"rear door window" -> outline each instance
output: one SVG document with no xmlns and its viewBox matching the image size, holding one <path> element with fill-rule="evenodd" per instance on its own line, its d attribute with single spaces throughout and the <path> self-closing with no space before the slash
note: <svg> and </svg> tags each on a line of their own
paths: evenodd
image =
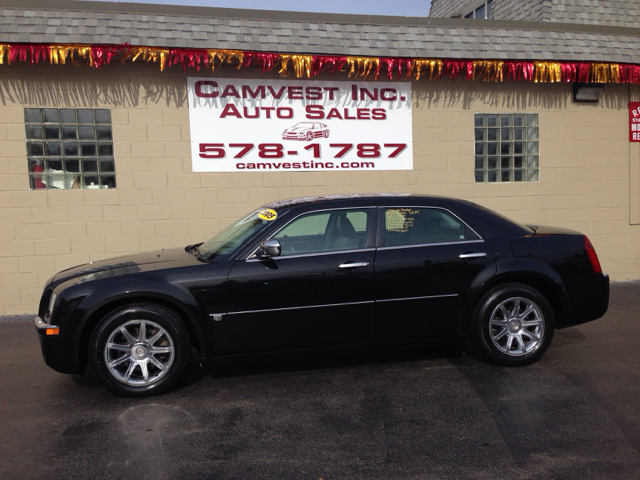
<svg viewBox="0 0 640 480">
<path fill-rule="evenodd" d="M 444 210 L 433 208 L 403 208 L 385 208 L 384 215 L 384 237 L 383 246 L 387 247 L 461 242 L 481 239 L 478 235 L 455 216 Z"/>
</svg>

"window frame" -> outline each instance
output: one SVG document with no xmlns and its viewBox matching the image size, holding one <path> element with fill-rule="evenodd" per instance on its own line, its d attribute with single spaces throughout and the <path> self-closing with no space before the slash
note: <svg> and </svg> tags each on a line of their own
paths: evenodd
<svg viewBox="0 0 640 480">
<path fill-rule="evenodd" d="M 474 183 L 496 184 L 507 183 L 534 183 L 540 181 L 540 136 L 539 113 L 492 113 L 476 112 L 474 116 L 473 139 Z M 521 119 L 522 123 L 516 124 Z"/>
<path fill-rule="evenodd" d="M 459 17 L 467 19 L 483 19 L 487 20 L 490 19 L 491 12 L 493 11 L 493 0 L 487 0 L 474 4 L 474 6 L 470 13 L 466 10 L 464 10 L 468 13 L 460 13 Z M 484 17 L 476 17 L 477 12 L 480 8 L 484 8 Z"/>
</svg>

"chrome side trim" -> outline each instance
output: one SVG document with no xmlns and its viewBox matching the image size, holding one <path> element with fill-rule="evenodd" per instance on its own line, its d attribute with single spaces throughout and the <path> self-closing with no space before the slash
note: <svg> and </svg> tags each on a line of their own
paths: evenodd
<svg viewBox="0 0 640 480">
<path fill-rule="evenodd" d="M 466 241 L 451 242 L 433 243 L 425 244 L 409 245 L 391 246 L 383 247 L 379 247 L 378 250 L 385 250 L 398 249 L 413 248 L 422 247 L 439 246 L 454 245 L 469 244 L 484 243 L 486 240 L 470 240 Z"/>
<path fill-rule="evenodd" d="M 377 300 L 378 303 L 388 302 L 401 301 L 411 300 L 426 299 L 441 298 L 452 297 L 456 297 L 459 295 L 457 294 L 446 294 L 442 295 L 425 296 L 415 297 L 399 298 L 389 299 Z"/>
<path fill-rule="evenodd" d="M 280 311 L 297 310 L 301 309 L 316 308 L 330 307 L 337 306 L 343 306 L 364 304 L 368 304 L 375 303 L 372 299 L 371 301 L 351 302 L 335 304 L 313 305 L 281 308 L 271 309 L 256 310 L 246 311 L 232 312 L 228 312 L 228 315 L 244 314 L 253 313 L 260 313 Z"/>
<path fill-rule="evenodd" d="M 300 258 L 314 256 L 334 255 L 339 254 L 345 254 L 354 253 L 375 251 L 375 248 L 362 248 L 364 249 L 359 249 L 341 250 L 325 252 L 317 252 L 305 254 L 279 256 L 275 257 L 270 257 L 267 259 L 274 260 L 281 260 L 295 258 Z M 256 262 L 265 260 L 266 259 L 254 258 L 248 258 L 244 261 L 249 262 Z"/>
</svg>

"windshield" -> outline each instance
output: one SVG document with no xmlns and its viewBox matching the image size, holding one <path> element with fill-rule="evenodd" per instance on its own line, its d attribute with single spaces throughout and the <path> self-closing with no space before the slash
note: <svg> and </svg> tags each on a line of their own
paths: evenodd
<svg viewBox="0 0 640 480">
<path fill-rule="evenodd" d="M 198 251 L 205 259 L 210 260 L 220 255 L 230 254 L 242 244 L 247 239 L 267 226 L 275 217 L 271 219 L 264 219 L 264 209 L 260 209 L 253 212 L 240 220 L 233 223 L 199 246 Z"/>
<path fill-rule="evenodd" d="M 312 123 L 305 122 L 301 122 L 297 124 L 292 128 L 312 128 L 314 124 Z"/>
</svg>

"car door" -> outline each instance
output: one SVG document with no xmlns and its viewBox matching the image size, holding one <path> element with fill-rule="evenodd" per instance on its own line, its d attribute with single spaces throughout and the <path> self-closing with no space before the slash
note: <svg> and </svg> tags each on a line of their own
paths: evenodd
<svg viewBox="0 0 640 480">
<path fill-rule="evenodd" d="M 380 207 L 378 219 L 378 245 L 376 259 L 376 340 L 380 342 L 450 336 L 456 335 L 457 323 L 460 313 L 461 301 L 474 279 L 486 268 L 495 269 L 495 253 L 490 243 L 484 240 L 453 213 L 442 208 L 402 207 L 384 208 Z"/>
<path fill-rule="evenodd" d="M 266 259 L 253 256 L 236 262 L 228 277 L 228 314 L 226 320 L 232 333 L 235 353 L 242 353 L 288 349 L 322 347 L 374 342 L 374 264 L 375 208 L 356 208 L 308 212 L 296 217 L 271 237 L 277 239 L 281 245 L 281 255 Z"/>
</svg>

